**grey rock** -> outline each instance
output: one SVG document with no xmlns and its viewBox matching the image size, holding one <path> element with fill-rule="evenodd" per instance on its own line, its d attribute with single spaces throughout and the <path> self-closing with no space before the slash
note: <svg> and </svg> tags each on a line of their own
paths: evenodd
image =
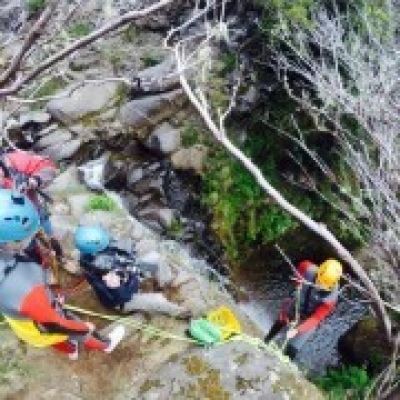
<svg viewBox="0 0 400 400">
<path fill-rule="evenodd" d="M 142 179 L 144 175 L 144 172 L 142 167 L 136 165 L 131 165 L 127 174 L 127 183 L 128 187 L 130 187 Z"/>
<path fill-rule="evenodd" d="M 175 169 L 192 170 L 199 174 L 203 172 L 207 155 L 207 147 L 199 144 L 186 148 L 180 149 L 173 154 L 172 153 L 171 160 L 172 164 Z"/>
<path fill-rule="evenodd" d="M 97 159 L 88 162 L 78 167 L 79 175 L 84 184 L 90 189 L 95 190 L 102 190 L 104 186 L 104 172 L 105 166 L 108 160 L 109 156 L 110 155 L 106 154 L 105 155 Z"/>
<path fill-rule="evenodd" d="M 58 193 L 63 192 L 70 190 L 84 190 L 84 187 L 80 184 L 78 176 L 78 171 L 75 166 L 71 166 L 65 171 L 56 177 L 54 181 L 46 188 L 46 191 L 53 195 Z"/>
<path fill-rule="evenodd" d="M 200 349 L 195 349 L 182 354 L 172 362 L 165 363 L 162 368 L 149 377 L 141 389 L 139 399 L 143 400 L 172 398 L 177 400 L 191 398 L 201 399 L 208 398 L 240 400 L 244 399 L 253 400 L 267 399 L 272 400 L 297 400 L 304 399 L 323 400 L 324 397 L 317 388 L 305 379 L 293 364 L 283 362 L 269 350 L 262 350 L 253 345 L 243 342 L 228 342 L 223 346 L 215 346 L 206 350 Z M 144 386 L 152 381 L 158 384 Z"/>
<path fill-rule="evenodd" d="M 168 93 L 145 97 L 137 100 L 133 100 L 121 107 L 119 118 L 122 125 L 125 129 L 137 135 L 138 138 L 143 140 L 146 133 L 137 131 L 144 126 L 152 127 L 157 125 L 158 123 L 174 114 L 187 100 L 182 90 L 179 89 Z"/>
<path fill-rule="evenodd" d="M 118 99 L 119 90 L 121 83 L 115 82 L 101 82 L 97 83 L 89 83 L 77 88 L 70 93 L 71 88 L 67 88 L 64 92 L 67 96 L 51 100 L 47 105 L 47 110 L 51 115 L 54 118 L 66 124 L 71 124 L 88 115 L 98 114 L 112 107 Z"/>
<path fill-rule="evenodd" d="M 56 146 L 60 147 L 64 145 L 62 144 L 71 140 L 72 140 L 72 133 L 67 130 L 64 129 L 60 130 L 54 131 L 44 137 L 43 135 L 39 141 L 35 143 L 35 147 L 39 149 L 41 149 L 52 146 Z"/>
<path fill-rule="evenodd" d="M 175 151 L 180 147 L 181 141 L 181 136 L 179 130 L 171 126 L 168 122 L 165 122 L 160 125 L 150 134 L 145 143 L 146 147 L 154 151 L 164 154 L 169 154 Z"/>
<path fill-rule="evenodd" d="M 22 114 L 19 119 L 19 123 L 22 128 L 25 124 L 31 123 L 42 124 L 46 124 L 50 122 L 51 116 L 47 112 L 41 111 L 32 111 L 26 114 Z"/>
<path fill-rule="evenodd" d="M 168 57 L 163 61 L 156 65 L 146 69 L 139 72 L 137 76 L 140 81 L 141 85 L 141 89 L 147 92 L 156 91 L 163 91 L 170 90 L 179 86 L 179 76 L 175 73 L 175 61 L 172 57 Z"/>
<path fill-rule="evenodd" d="M 55 144 L 42 150 L 40 154 L 47 156 L 56 161 L 59 161 L 65 159 L 71 158 L 79 149 L 82 143 L 82 139 L 74 139 L 64 143 L 61 147 L 60 144 Z"/>
</svg>

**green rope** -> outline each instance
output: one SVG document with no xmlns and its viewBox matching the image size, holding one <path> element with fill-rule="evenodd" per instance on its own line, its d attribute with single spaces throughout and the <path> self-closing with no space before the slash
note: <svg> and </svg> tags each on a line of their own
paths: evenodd
<svg viewBox="0 0 400 400">
<path fill-rule="evenodd" d="M 151 335 L 154 336 L 182 341 L 190 343 L 198 343 L 198 341 L 196 340 L 170 333 L 154 326 L 153 325 L 141 323 L 142 322 L 132 320 L 129 316 L 123 317 L 113 315 L 109 315 L 98 313 L 93 311 L 87 310 L 70 305 L 66 304 L 62 307 L 64 308 L 82 314 L 99 318 L 111 321 L 118 321 L 118 322 L 135 328 Z"/>
</svg>

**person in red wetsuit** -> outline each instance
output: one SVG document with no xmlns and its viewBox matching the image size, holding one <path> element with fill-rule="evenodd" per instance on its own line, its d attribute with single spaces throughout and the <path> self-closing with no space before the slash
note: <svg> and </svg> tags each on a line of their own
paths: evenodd
<svg viewBox="0 0 400 400">
<path fill-rule="evenodd" d="M 334 310 L 338 302 L 339 288 L 339 283 L 342 273 L 342 266 L 337 260 L 329 259 L 322 263 L 319 267 L 310 261 L 306 260 L 299 263 L 295 283 L 298 289 L 296 299 L 288 299 L 283 302 L 279 316 L 264 339 L 266 343 L 273 339 L 280 331 L 286 330 L 286 336 L 289 341 L 287 348 L 287 354 L 293 359 L 299 350 L 321 322 Z M 298 325 L 289 328 L 296 318 L 296 308 L 298 309 L 299 317 Z"/>
<path fill-rule="evenodd" d="M 25 195 L 6 189 L 0 189 L 0 312 L 16 335 L 22 340 L 36 347 L 52 347 L 68 354 L 71 359 L 77 359 L 79 344 L 88 349 L 98 350 L 109 353 L 117 346 L 124 336 L 124 326 L 118 326 L 105 338 L 97 333 L 93 324 L 89 322 L 84 322 L 63 309 L 62 299 L 54 293 L 48 283 L 49 273 L 22 252 L 40 226 L 39 216 L 37 210 L 33 204 Z"/>
</svg>

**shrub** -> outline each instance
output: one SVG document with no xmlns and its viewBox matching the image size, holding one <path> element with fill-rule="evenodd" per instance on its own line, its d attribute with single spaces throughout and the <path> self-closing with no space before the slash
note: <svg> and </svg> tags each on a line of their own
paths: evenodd
<svg viewBox="0 0 400 400">
<path fill-rule="evenodd" d="M 354 366 L 344 366 L 338 369 L 331 369 L 325 376 L 314 379 L 314 383 L 324 391 L 326 392 L 329 400 L 365 400 L 365 395 L 371 384 L 371 379 L 368 375 L 365 369 Z"/>
<path fill-rule="evenodd" d="M 92 30 L 90 24 L 86 21 L 79 21 L 81 22 L 77 22 L 69 27 L 68 32 L 71 37 L 75 38 L 79 38 L 88 35 L 91 31 Z"/>
<path fill-rule="evenodd" d="M 116 210 L 117 206 L 115 202 L 111 198 L 106 195 L 94 195 L 88 202 L 86 206 L 86 210 L 90 211 L 97 210 L 109 211 L 110 212 Z"/>
<path fill-rule="evenodd" d="M 27 0 L 26 6 L 28 11 L 29 15 L 34 15 L 39 13 L 45 8 L 46 4 L 46 0 Z"/>
</svg>

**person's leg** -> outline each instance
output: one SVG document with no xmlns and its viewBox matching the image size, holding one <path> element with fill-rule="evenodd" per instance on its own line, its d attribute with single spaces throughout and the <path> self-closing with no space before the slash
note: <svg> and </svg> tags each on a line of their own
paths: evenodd
<svg viewBox="0 0 400 400">
<path fill-rule="evenodd" d="M 280 320 L 282 319 L 277 319 L 273 324 L 270 329 L 266 336 L 264 337 L 264 341 L 265 343 L 269 343 L 277 334 L 281 332 L 281 330 L 287 326 L 287 322 Z"/>
<path fill-rule="evenodd" d="M 289 356 L 292 360 L 295 359 L 298 353 L 305 343 L 310 337 L 313 334 L 314 330 L 311 330 L 306 332 L 298 334 L 292 339 L 289 342 L 285 350 L 285 354 Z"/>
<path fill-rule="evenodd" d="M 161 293 L 139 293 L 134 295 L 132 299 L 128 302 L 124 304 L 124 311 L 128 312 L 133 311 L 141 311 L 151 313 L 160 313 L 169 315 L 175 317 L 180 317 L 188 315 L 188 310 L 183 307 L 171 302 Z"/>
</svg>

